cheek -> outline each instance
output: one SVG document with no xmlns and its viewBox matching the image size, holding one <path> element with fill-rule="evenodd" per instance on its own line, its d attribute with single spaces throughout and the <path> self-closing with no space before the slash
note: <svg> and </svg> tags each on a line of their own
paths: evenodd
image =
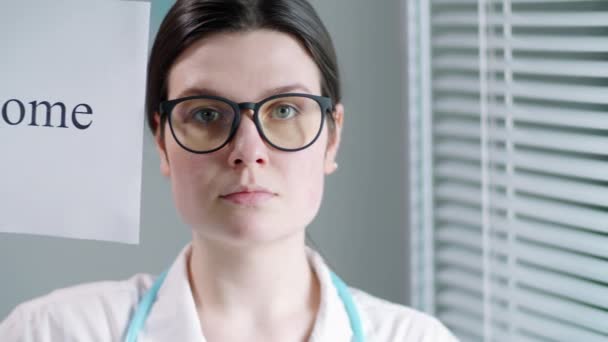
<svg viewBox="0 0 608 342">
<path fill-rule="evenodd" d="M 170 153 L 169 167 L 171 174 L 171 187 L 176 208 L 185 223 L 194 224 L 195 217 L 203 210 L 207 202 L 200 195 L 209 195 L 213 193 L 213 185 L 211 174 L 212 170 L 206 156 L 193 154 L 183 150 L 178 146 L 174 149 L 169 149 Z M 210 191 L 201 191 L 201 188 L 209 190 Z"/>
<path fill-rule="evenodd" d="M 296 205 L 293 211 L 295 213 L 299 212 L 306 217 L 306 221 L 311 221 L 317 213 L 321 203 L 324 186 L 324 174 L 323 170 L 324 160 L 324 148 L 318 148 L 316 144 L 314 149 L 302 151 L 307 153 L 299 154 L 292 159 L 289 164 L 291 169 L 289 181 L 292 189 L 295 189 L 294 193 Z"/>
</svg>

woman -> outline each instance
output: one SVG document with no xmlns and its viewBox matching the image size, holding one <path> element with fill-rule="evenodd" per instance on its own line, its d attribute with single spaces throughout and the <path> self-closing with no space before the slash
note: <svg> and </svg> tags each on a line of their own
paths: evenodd
<svg viewBox="0 0 608 342">
<path fill-rule="evenodd" d="M 454 337 L 435 319 L 402 306 L 392 304 L 355 289 L 349 289 L 329 270 L 321 257 L 314 251 L 305 247 L 305 229 L 317 214 L 322 198 L 324 176 L 334 173 L 343 120 L 337 63 L 330 37 L 311 6 L 304 0 L 178 0 L 161 25 L 149 61 L 147 91 L 147 115 L 160 157 L 160 171 L 170 180 L 176 206 L 181 217 L 192 229 L 192 241 L 180 254 L 166 273 L 157 278 L 147 275 L 137 275 L 127 281 L 88 284 L 61 290 L 18 307 L 0 327 L 0 340 L 8 341 L 293 341 L 455 341 Z"/>
</svg>

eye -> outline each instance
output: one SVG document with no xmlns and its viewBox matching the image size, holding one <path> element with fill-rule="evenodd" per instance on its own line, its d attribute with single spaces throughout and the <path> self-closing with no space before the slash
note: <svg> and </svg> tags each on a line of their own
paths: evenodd
<svg viewBox="0 0 608 342">
<path fill-rule="evenodd" d="M 209 108 L 202 108 L 192 111 L 191 117 L 195 120 L 195 121 L 207 124 L 211 123 L 215 121 L 219 120 L 222 114 L 219 112 L 213 109 Z"/>
<path fill-rule="evenodd" d="M 298 110 L 294 107 L 290 105 L 283 104 L 283 105 L 276 106 L 272 111 L 272 117 L 278 119 L 284 120 L 293 118 L 294 116 L 298 114 Z"/>
</svg>

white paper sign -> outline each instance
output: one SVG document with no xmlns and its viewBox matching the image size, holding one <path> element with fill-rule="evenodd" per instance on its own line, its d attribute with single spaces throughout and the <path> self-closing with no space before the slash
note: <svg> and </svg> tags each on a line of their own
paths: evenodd
<svg viewBox="0 0 608 342">
<path fill-rule="evenodd" d="M 139 243 L 142 150 L 144 123 L 145 72 L 147 60 L 150 4 L 145 2 L 90 0 L 20 0 L 1 2 L 0 10 L 0 232 L 20 233 L 132 243 Z"/>
</svg>

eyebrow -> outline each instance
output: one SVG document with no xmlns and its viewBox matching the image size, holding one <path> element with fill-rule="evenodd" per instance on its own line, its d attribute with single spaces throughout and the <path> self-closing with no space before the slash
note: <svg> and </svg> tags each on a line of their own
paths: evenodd
<svg viewBox="0 0 608 342">
<path fill-rule="evenodd" d="M 303 92 L 308 94 L 312 94 L 308 87 L 300 83 L 292 83 L 294 84 L 285 85 L 270 89 L 262 94 L 262 96 L 259 100 L 278 94 L 294 92 Z M 228 99 L 228 97 L 221 93 L 210 88 L 202 87 L 190 87 L 178 93 L 177 98 L 192 96 L 197 96 L 202 95 L 223 97 Z"/>
</svg>

